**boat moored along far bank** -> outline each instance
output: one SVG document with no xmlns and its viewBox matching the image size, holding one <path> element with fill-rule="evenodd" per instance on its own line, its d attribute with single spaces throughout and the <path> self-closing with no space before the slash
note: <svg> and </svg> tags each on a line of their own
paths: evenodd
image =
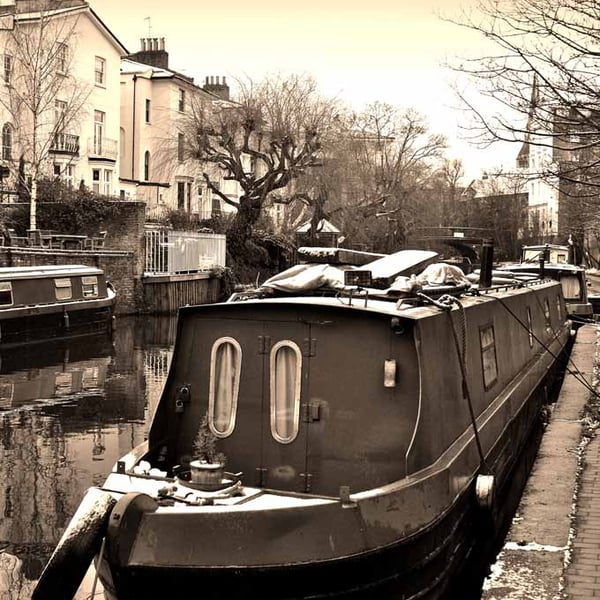
<svg viewBox="0 0 600 600">
<path fill-rule="evenodd" d="M 115 291 L 107 282 L 103 271 L 99 268 L 81 265 L 55 265 L 51 266 L 9 267 L 0 268 L 0 347 L 28 343 L 110 331 L 116 299 Z"/>
<path fill-rule="evenodd" d="M 500 517 L 509 484 L 538 421 L 547 385 L 572 332 L 559 282 L 538 280 L 499 287 L 473 288 L 459 269 L 436 263 L 433 251 L 404 251 L 375 259 L 343 249 L 311 249 L 303 252 L 307 261 L 267 281 L 256 291 L 237 294 L 225 303 L 181 308 L 171 369 L 150 428 L 148 440 L 119 460 L 101 488 L 93 488 L 71 523 L 39 580 L 33 600 L 53 597 L 59 573 L 73 573 L 71 557 L 84 523 L 96 523 L 86 538 L 88 555 L 98 554 L 97 568 L 107 598 L 151 600 L 168 597 L 177 589 L 205 599 L 442 598 L 486 529 L 477 528 Z M 224 463 L 226 470 L 209 481 L 206 472 Z"/>
<path fill-rule="evenodd" d="M 588 297 L 586 271 L 585 267 L 570 262 L 573 251 L 569 246 L 552 244 L 523 246 L 522 251 L 521 262 L 502 265 L 497 275 L 501 277 L 512 277 L 518 279 L 529 277 L 547 277 L 560 282 L 562 286 L 568 313 L 575 327 L 591 322 L 593 318 L 593 307 Z"/>
</svg>

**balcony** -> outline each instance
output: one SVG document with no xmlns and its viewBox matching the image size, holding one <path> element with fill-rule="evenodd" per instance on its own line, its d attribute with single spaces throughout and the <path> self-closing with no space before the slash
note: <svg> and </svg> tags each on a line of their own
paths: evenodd
<svg viewBox="0 0 600 600">
<path fill-rule="evenodd" d="M 50 152 L 58 154 L 71 155 L 75 156 L 79 155 L 80 144 L 79 143 L 79 136 L 71 134 L 58 133 L 55 134 L 50 148 Z"/>
<path fill-rule="evenodd" d="M 102 138 L 89 138 L 87 148 L 88 158 L 97 160 L 104 159 L 114 161 L 117 159 L 118 151 L 118 143 L 116 139 Z"/>
</svg>

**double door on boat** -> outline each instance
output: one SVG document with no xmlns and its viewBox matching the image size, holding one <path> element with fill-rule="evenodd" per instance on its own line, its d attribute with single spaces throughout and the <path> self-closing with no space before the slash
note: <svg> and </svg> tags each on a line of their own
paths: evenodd
<svg viewBox="0 0 600 600">
<path fill-rule="evenodd" d="M 226 454 L 228 471 L 242 472 L 244 484 L 294 491 L 305 491 L 309 483 L 306 470 L 307 450 L 307 419 L 306 410 L 310 365 L 310 325 L 298 322 L 230 319 L 226 328 L 220 327 L 220 331 L 226 333 L 205 350 L 210 353 L 209 413 L 219 436 L 216 446 Z"/>
<path fill-rule="evenodd" d="M 287 320 L 227 319 L 226 328 L 220 320 L 218 327 L 220 338 L 204 346 L 205 360 L 211 363 L 209 402 L 213 417 L 221 434 L 217 444 L 227 457 L 227 471 L 242 472 L 244 484 L 281 490 L 336 495 L 346 486 L 355 491 L 399 477 L 397 457 L 403 455 L 408 432 L 399 431 L 397 424 L 403 421 L 407 405 L 394 399 L 397 390 L 383 388 L 383 366 L 390 352 L 390 327 L 373 328 L 373 320 L 353 318 L 352 323 L 326 315 L 310 322 L 295 318 Z M 353 330 L 352 339 L 361 341 L 353 347 L 346 335 L 350 326 Z M 226 393 L 220 394 L 214 382 L 221 381 Z M 206 334 L 211 328 L 210 321 L 202 326 Z M 231 398 L 224 407 L 220 398 Z M 378 420 L 373 418 L 377 413 L 384 416 Z"/>
</svg>

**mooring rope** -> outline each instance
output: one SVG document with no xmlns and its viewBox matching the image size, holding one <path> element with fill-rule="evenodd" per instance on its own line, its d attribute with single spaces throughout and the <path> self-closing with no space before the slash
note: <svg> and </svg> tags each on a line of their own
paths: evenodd
<svg viewBox="0 0 600 600">
<path fill-rule="evenodd" d="M 467 378 L 466 352 L 467 348 L 466 321 L 466 315 L 464 307 L 458 298 L 450 295 L 443 295 L 437 301 L 422 293 L 418 293 L 417 295 L 446 312 L 449 318 L 461 373 L 463 397 L 467 400 L 467 403 L 477 449 L 480 461 L 480 471 L 484 474 L 489 474 L 490 472 L 486 462 L 481 443 Z M 459 339 L 454 323 L 451 312 L 453 303 L 458 305 L 459 309 L 462 340 Z"/>
</svg>

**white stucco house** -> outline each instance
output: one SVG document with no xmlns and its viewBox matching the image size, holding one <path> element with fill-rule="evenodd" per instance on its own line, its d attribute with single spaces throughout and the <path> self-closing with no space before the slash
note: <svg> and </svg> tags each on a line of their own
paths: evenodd
<svg viewBox="0 0 600 600">
<path fill-rule="evenodd" d="M 145 202 L 149 216 L 158 216 L 167 209 L 178 209 L 203 219 L 232 208 L 211 193 L 206 184 L 203 173 L 209 173 L 211 181 L 216 182 L 222 192 L 235 200 L 239 196 L 239 187 L 236 182 L 224 179 L 222 173 L 188 155 L 184 137 L 190 130 L 186 127 L 193 118 L 191 113 L 205 107 L 209 108 L 213 102 L 227 101 L 229 92 L 225 78 L 209 77 L 203 87 L 196 85 L 193 78 L 170 69 L 168 56 L 163 38 L 147 38 L 141 40 L 141 50 L 121 60 L 121 87 L 120 180 L 122 193 L 127 197 L 134 197 Z"/>
<path fill-rule="evenodd" d="M 119 66 L 121 58 L 127 51 L 87 3 L 79 0 L 0 0 L 0 44 L 3 59 L 0 81 L 0 125 L 2 129 L 2 165 L 10 170 L 11 178 L 15 179 L 20 158 L 24 157 L 26 174 L 30 177 L 58 177 L 71 186 L 85 185 L 97 192 L 109 195 L 117 194 L 119 170 L 120 93 Z M 39 81 L 40 101 L 37 109 L 17 110 L 15 100 L 20 97 L 28 98 L 27 90 L 32 80 Z M 32 53 L 41 58 L 41 69 L 35 72 L 23 65 Z M 26 41 L 38 39 L 37 47 Z"/>
</svg>

